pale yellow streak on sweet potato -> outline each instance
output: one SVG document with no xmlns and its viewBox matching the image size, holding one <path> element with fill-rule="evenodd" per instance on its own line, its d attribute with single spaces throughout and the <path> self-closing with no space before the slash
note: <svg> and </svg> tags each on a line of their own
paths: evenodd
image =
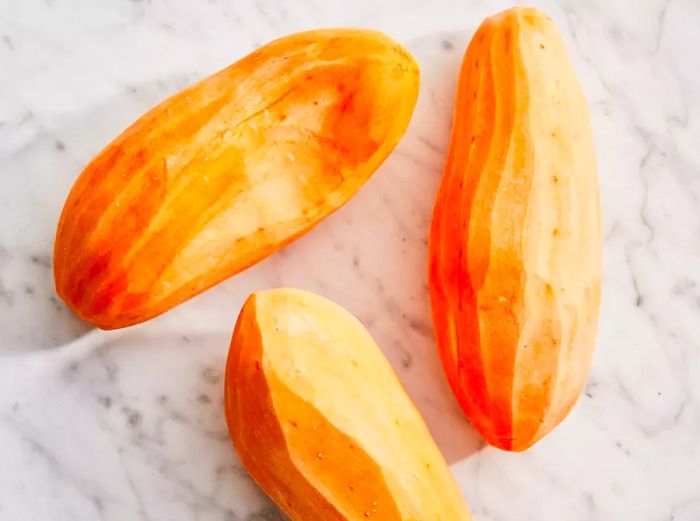
<svg viewBox="0 0 700 521">
<path fill-rule="evenodd" d="M 537 439 L 555 427 L 568 412 L 583 388 L 595 344 L 600 290 L 602 245 L 600 211 L 594 149 L 586 102 L 558 30 L 550 19 L 531 11 L 520 11 L 519 22 L 522 26 L 519 43 L 522 68 L 526 73 L 527 90 L 531 92 L 527 123 L 533 152 L 535 179 L 523 232 L 524 263 L 528 268 L 525 286 L 524 324 L 530 326 L 522 330 L 520 344 L 529 346 L 519 350 L 517 362 L 522 368 L 514 385 L 514 411 L 523 410 L 523 419 L 533 408 L 529 400 L 538 395 L 544 381 L 551 377 L 551 395 L 543 398 L 549 403 L 542 415 L 517 424 L 524 432 L 515 431 L 514 437 L 520 439 Z"/>
</svg>

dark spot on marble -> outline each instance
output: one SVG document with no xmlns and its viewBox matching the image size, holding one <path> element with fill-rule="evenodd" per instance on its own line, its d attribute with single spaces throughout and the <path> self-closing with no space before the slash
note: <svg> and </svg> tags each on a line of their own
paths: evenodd
<svg viewBox="0 0 700 521">
<path fill-rule="evenodd" d="M 174 29 L 175 28 L 171 25 L 166 23 L 160 23 L 160 27 L 167 31 L 173 31 Z"/>
<path fill-rule="evenodd" d="M 186 343 L 190 343 L 190 338 L 188 336 L 184 335 L 182 337 L 183 342 Z"/>
<path fill-rule="evenodd" d="M 209 404 L 211 403 L 211 399 L 207 394 L 203 393 L 202 393 L 197 396 L 197 401 L 200 403 L 205 404 Z"/>
<path fill-rule="evenodd" d="M 383 294 L 385 289 L 385 287 L 383 282 L 380 278 L 376 278 L 375 281 L 376 288 L 378 292 Z"/>
<path fill-rule="evenodd" d="M 400 361 L 402 366 L 407 369 L 411 367 L 413 363 L 413 359 L 411 354 L 407 351 L 402 349 L 400 357 Z"/>
<path fill-rule="evenodd" d="M 221 379 L 221 373 L 214 369 L 210 367 L 206 367 L 202 372 L 202 377 L 208 384 L 213 385 L 218 384 Z"/>
<path fill-rule="evenodd" d="M 0 299 L 4 300 L 8 306 L 13 306 L 15 302 L 15 295 L 13 291 L 5 287 L 2 280 L 0 278 Z"/>
<path fill-rule="evenodd" d="M 64 143 L 62 141 L 58 140 L 57 139 L 54 143 L 56 149 L 60 151 L 64 151 L 66 147 Z"/>
<path fill-rule="evenodd" d="M 29 295 L 33 295 L 35 291 L 34 287 L 28 284 L 25 284 L 24 289 L 25 294 Z"/>
<path fill-rule="evenodd" d="M 451 41 L 447 40 L 442 40 L 441 45 L 441 46 L 443 50 L 450 51 L 454 49 L 454 45 Z"/>
<path fill-rule="evenodd" d="M 672 293 L 681 295 L 685 294 L 696 286 L 696 282 L 692 280 L 687 277 L 681 277 L 675 282 L 672 288 Z"/>
<path fill-rule="evenodd" d="M 217 479 L 226 474 L 232 467 L 231 465 L 226 465 L 220 464 L 216 467 L 215 471 L 217 478 Z"/>
<path fill-rule="evenodd" d="M 140 412 L 136 410 L 132 409 L 128 407 L 123 407 L 122 411 L 126 416 L 128 425 L 133 428 L 137 428 L 141 424 L 142 416 Z"/>
<path fill-rule="evenodd" d="M 95 496 L 90 496 L 90 498 L 95 508 L 98 512 L 102 513 L 104 509 L 104 502 L 101 497 Z"/>
<path fill-rule="evenodd" d="M 31 255 L 30 258 L 31 263 L 47 268 L 51 268 L 51 260 L 50 256 L 46 255 Z"/>
<path fill-rule="evenodd" d="M 9 50 L 14 51 L 15 49 L 13 42 L 9 35 L 5 34 L 2 36 L 2 40 L 5 45 Z"/>
<path fill-rule="evenodd" d="M 169 399 L 167 395 L 159 395 L 156 400 L 159 405 L 165 405 L 168 403 Z"/>
<path fill-rule="evenodd" d="M 631 453 L 619 440 L 615 442 L 617 448 L 624 452 L 626 454 L 625 455 L 629 456 L 632 454 Z"/>
<path fill-rule="evenodd" d="M 103 360 L 103 367 L 106 372 L 106 375 L 109 382 L 113 384 L 117 382 L 118 367 L 115 363 L 109 360 Z"/>
<path fill-rule="evenodd" d="M 49 298 L 49 299 L 53 304 L 56 311 L 63 311 L 63 308 L 57 297 L 53 295 L 52 294 Z"/>
<path fill-rule="evenodd" d="M 19 126 L 25 125 L 35 119 L 35 117 L 32 111 L 28 110 L 27 110 L 22 118 L 19 123 Z"/>
<path fill-rule="evenodd" d="M 131 93 L 136 93 L 138 92 L 138 88 L 137 87 L 132 85 L 128 85 L 127 88 L 127 90 Z"/>
<path fill-rule="evenodd" d="M 14 413 L 18 412 L 20 407 L 18 402 L 14 402 L 11 409 L 13 413 Z"/>
<path fill-rule="evenodd" d="M 63 379 L 69 381 L 74 379 L 80 370 L 80 366 L 78 362 L 74 361 L 64 367 L 61 374 L 62 374 Z"/>
<path fill-rule="evenodd" d="M 354 267 L 358 267 L 360 262 L 359 258 L 357 255 L 353 255 L 352 259 L 352 263 Z"/>
<path fill-rule="evenodd" d="M 644 299 L 642 295 L 637 295 L 635 303 L 636 307 L 640 307 L 643 305 Z"/>
<path fill-rule="evenodd" d="M 431 326 L 426 323 L 415 318 L 410 318 L 408 321 L 409 328 L 414 331 L 415 331 L 423 336 L 432 335 L 432 330 Z"/>
<path fill-rule="evenodd" d="M 110 409 L 112 405 L 112 401 L 111 397 L 107 396 L 98 396 L 97 399 L 98 403 L 101 405 L 106 409 Z"/>
</svg>

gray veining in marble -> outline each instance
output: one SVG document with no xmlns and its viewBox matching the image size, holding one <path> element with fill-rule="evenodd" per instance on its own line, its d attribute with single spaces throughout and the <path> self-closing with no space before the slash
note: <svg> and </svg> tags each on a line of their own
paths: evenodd
<svg viewBox="0 0 700 521">
<path fill-rule="evenodd" d="M 562 426 L 526 454 L 508 454 L 482 445 L 457 408 L 442 375 L 435 351 L 426 290 L 426 242 L 431 210 L 447 144 L 456 72 L 468 39 L 482 19 L 510 4 L 464 0 L 323 1 L 317 0 L 210 2 L 168 1 L 0 0 L 0 289 L 0 520 L 282 520 L 242 469 L 228 439 L 222 407 L 221 375 L 233 324 L 243 299 L 253 290 L 284 285 L 313 290 L 347 307 L 365 323 L 398 371 L 428 423 L 478 521 L 536 520 L 541 521 L 697 521 L 700 517 L 700 137 L 700 3 L 691 0 L 558 2 L 534 1 L 554 18 L 563 33 L 589 101 L 598 155 L 605 225 L 605 276 L 598 348 L 585 394 Z M 295 30 L 340 25 L 382 29 L 407 45 L 422 65 L 422 91 L 412 124 L 394 154 L 348 205 L 284 251 L 152 322 L 117 332 L 92 331 L 72 316 L 52 292 L 51 253 L 56 220 L 71 183 L 90 158 L 141 113 L 166 96 L 228 64 L 267 41 Z"/>
</svg>

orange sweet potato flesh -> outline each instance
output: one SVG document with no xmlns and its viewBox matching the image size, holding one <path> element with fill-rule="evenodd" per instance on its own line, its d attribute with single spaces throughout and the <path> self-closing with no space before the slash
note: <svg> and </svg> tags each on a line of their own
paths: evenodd
<svg viewBox="0 0 700 521">
<path fill-rule="evenodd" d="M 569 412 L 582 390 L 594 348 L 600 295 L 602 246 L 599 195 L 593 143 L 586 104 L 560 35 L 551 19 L 534 9 L 514 8 L 486 20 L 476 32 L 466 52 L 459 78 L 450 148 L 435 206 L 429 244 L 429 283 L 436 336 L 442 362 L 454 394 L 473 425 L 489 443 L 506 450 L 524 450 L 554 428 Z"/>
<path fill-rule="evenodd" d="M 447 466 L 422 420 L 387 361 L 366 330 L 350 313 L 322 297 L 300 290 L 278 289 L 256 293 L 247 300 L 239 316 L 231 343 L 225 378 L 225 407 L 230 432 L 237 452 L 253 478 L 278 506 L 294 521 L 342 521 L 374 519 L 384 521 L 463 521 L 471 518 Z"/>
<path fill-rule="evenodd" d="M 351 198 L 394 148 L 407 126 L 417 98 L 419 82 L 418 66 L 405 49 L 381 33 L 366 30 L 336 29 L 300 33 L 272 42 L 227 68 L 172 97 L 145 114 L 104 149 L 83 171 L 69 194 L 58 225 L 54 255 L 54 271 L 57 293 L 81 318 L 101 328 L 110 329 L 131 325 L 151 318 L 272 254 L 304 233 Z"/>
</svg>

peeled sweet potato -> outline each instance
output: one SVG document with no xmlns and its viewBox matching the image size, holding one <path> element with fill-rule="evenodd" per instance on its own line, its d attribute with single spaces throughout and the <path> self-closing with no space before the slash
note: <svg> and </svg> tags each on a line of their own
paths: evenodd
<svg viewBox="0 0 700 521">
<path fill-rule="evenodd" d="M 366 30 L 336 29 L 299 33 L 270 43 L 225 69 L 170 98 L 141 117 L 110 144 L 83 171 L 69 194 L 58 225 L 54 256 L 54 270 L 57 293 L 83 319 L 105 330 L 127 326 L 153 317 L 272 254 L 308 230 L 347 201 L 382 163 L 405 131 L 417 98 L 419 79 L 418 66 L 405 49 L 381 33 Z"/>
<path fill-rule="evenodd" d="M 594 348 L 600 297 L 602 244 L 599 193 L 593 143 L 586 103 L 560 35 L 551 19 L 534 9 L 514 8 L 486 20 L 476 32 L 466 52 L 459 78 L 450 148 L 435 206 L 429 244 L 429 283 L 436 335 L 444 369 L 456 397 L 473 425 L 489 443 L 506 450 L 524 450 L 554 428 L 574 405 L 583 387 Z"/>
<path fill-rule="evenodd" d="M 294 289 L 277 289 L 252 294 L 243 306 L 233 336 L 225 375 L 225 405 L 230 434 L 242 461 L 254 479 L 278 506 L 294 521 L 344 521 L 374 519 L 384 521 L 458 521 L 471 519 L 456 483 L 422 419 L 385 358 L 361 323 L 341 307 L 317 295 Z"/>
</svg>

